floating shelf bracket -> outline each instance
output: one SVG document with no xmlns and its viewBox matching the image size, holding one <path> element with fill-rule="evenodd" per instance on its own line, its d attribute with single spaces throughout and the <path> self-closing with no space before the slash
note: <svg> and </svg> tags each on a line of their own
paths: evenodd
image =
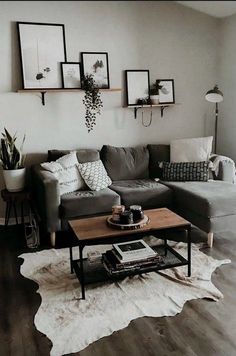
<svg viewBox="0 0 236 356">
<path fill-rule="evenodd" d="M 43 106 L 45 106 L 45 96 L 46 92 L 45 91 L 41 91 L 41 101 Z"/>
<path fill-rule="evenodd" d="M 164 109 L 168 107 L 168 105 L 164 105 L 166 106 L 162 106 L 160 107 L 161 113 L 161 118 L 162 118 L 164 113 Z"/>
<path fill-rule="evenodd" d="M 137 113 L 138 107 L 134 107 L 134 118 L 137 119 Z"/>
</svg>

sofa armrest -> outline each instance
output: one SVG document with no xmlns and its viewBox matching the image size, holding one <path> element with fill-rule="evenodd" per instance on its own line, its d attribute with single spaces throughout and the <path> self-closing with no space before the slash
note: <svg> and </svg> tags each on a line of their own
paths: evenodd
<svg viewBox="0 0 236 356">
<path fill-rule="evenodd" d="M 36 207 L 41 218 L 42 222 L 44 226 L 48 232 L 55 232 L 61 229 L 61 222 L 59 216 L 59 207 L 61 202 L 59 190 L 59 184 L 51 172 L 44 170 L 40 165 L 36 165 L 32 167 L 32 189 Z"/>
<path fill-rule="evenodd" d="M 212 168 L 214 179 L 219 180 L 220 180 L 232 183 L 236 183 L 236 177 L 235 172 L 236 174 L 235 168 L 235 164 L 233 160 L 231 158 L 224 156 L 213 154 L 215 155 L 211 155 L 210 159 L 212 162 Z"/>
</svg>

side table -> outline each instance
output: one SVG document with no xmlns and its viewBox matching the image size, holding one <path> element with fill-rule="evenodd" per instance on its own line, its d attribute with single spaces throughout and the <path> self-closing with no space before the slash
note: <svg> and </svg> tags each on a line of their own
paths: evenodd
<svg viewBox="0 0 236 356">
<path fill-rule="evenodd" d="M 27 203 L 30 209 L 34 210 L 32 204 L 32 199 L 31 194 L 28 190 L 24 190 L 19 192 L 11 192 L 6 189 L 5 189 L 1 191 L 1 195 L 4 202 L 6 202 L 5 221 L 5 226 L 7 226 L 9 222 L 10 215 L 12 208 L 13 208 L 15 220 L 16 220 L 16 224 L 18 224 L 17 209 L 17 205 L 19 204 L 21 208 L 21 223 L 24 224 L 24 204 Z"/>
</svg>

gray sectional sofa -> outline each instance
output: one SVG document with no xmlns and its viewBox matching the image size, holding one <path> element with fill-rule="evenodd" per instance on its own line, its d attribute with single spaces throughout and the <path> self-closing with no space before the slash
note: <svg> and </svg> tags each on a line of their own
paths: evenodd
<svg viewBox="0 0 236 356">
<path fill-rule="evenodd" d="M 51 244 L 55 244 L 56 231 L 68 229 L 68 220 L 91 215 L 110 213 L 112 205 L 123 204 L 128 207 L 133 204 L 140 204 L 144 209 L 151 208 L 167 207 L 175 211 L 208 234 L 208 243 L 212 247 L 213 239 L 213 233 L 236 227 L 236 184 L 233 184 L 235 172 L 233 163 L 224 159 L 219 162 L 218 175 L 213 174 L 208 182 L 168 182 L 160 180 L 162 173 L 157 162 L 170 160 L 170 145 L 163 145 L 151 144 L 146 146 L 129 148 L 121 148 L 106 145 L 102 147 L 101 151 L 93 149 L 77 149 L 77 160 L 82 163 L 101 159 L 113 184 L 108 188 L 98 191 L 84 190 L 65 194 L 60 197 L 58 182 L 49 171 L 44 170 L 39 164 L 32 167 L 32 188 L 36 205 L 44 228 L 51 236 Z M 49 150 L 48 155 L 48 161 L 54 161 L 70 151 Z"/>
</svg>

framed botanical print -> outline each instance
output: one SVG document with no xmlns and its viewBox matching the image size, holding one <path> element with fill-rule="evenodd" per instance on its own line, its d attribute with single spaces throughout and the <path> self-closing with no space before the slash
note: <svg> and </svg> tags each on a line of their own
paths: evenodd
<svg viewBox="0 0 236 356">
<path fill-rule="evenodd" d="M 72 88 L 76 88 L 80 89 L 81 87 L 81 72 L 80 63 L 78 62 L 62 62 L 61 64 L 61 68 L 62 78 L 63 88 L 67 89 Z"/>
<path fill-rule="evenodd" d="M 61 68 L 60 65 L 61 62 L 66 62 L 65 29 L 63 24 L 34 23 L 28 22 L 17 22 L 20 51 L 22 72 L 23 89 L 39 89 L 62 88 Z"/>
<path fill-rule="evenodd" d="M 149 70 L 127 70 L 125 71 L 126 75 L 126 90 L 127 106 L 134 106 L 140 104 L 145 104 L 149 103 L 149 97 L 150 99 L 149 92 L 150 83 L 149 74 Z"/>
<path fill-rule="evenodd" d="M 159 103 L 162 104 L 168 104 L 175 103 L 175 99 L 174 84 L 174 80 L 172 79 L 158 79 L 157 81 L 159 85 L 160 87 L 161 85 L 161 89 L 159 89 Z"/>
<path fill-rule="evenodd" d="M 88 75 L 92 75 L 97 87 L 100 88 L 110 88 L 109 77 L 108 52 L 82 52 L 81 55 L 82 66 L 83 72 L 83 76 Z"/>
</svg>

